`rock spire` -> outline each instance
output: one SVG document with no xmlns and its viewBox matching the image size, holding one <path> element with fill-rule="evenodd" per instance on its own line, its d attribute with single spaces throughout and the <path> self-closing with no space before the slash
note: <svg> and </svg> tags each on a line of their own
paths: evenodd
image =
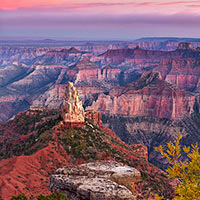
<svg viewBox="0 0 200 200">
<path fill-rule="evenodd" d="M 84 124 L 85 121 L 84 108 L 83 108 L 81 100 L 80 100 L 78 91 L 74 86 L 72 82 L 68 82 L 68 83 L 65 90 L 65 94 L 63 102 L 62 111 L 62 115 L 64 123 L 70 126 L 75 126 L 79 125 Z"/>
</svg>

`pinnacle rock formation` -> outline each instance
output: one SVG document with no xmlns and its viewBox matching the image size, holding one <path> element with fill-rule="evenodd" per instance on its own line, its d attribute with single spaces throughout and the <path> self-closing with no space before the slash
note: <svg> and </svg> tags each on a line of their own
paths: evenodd
<svg viewBox="0 0 200 200">
<path fill-rule="evenodd" d="M 66 86 L 64 99 L 62 108 L 62 112 L 63 122 L 70 127 L 73 126 L 84 124 L 85 120 L 84 110 L 82 104 L 81 100 L 80 100 L 78 91 L 74 86 L 72 82 L 68 82 L 67 86 Z"/>
</svg>

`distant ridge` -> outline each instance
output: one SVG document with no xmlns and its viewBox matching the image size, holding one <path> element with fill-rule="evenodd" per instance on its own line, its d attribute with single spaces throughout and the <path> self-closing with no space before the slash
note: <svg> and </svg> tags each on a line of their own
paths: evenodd
<svg viewBox="0 0 200 200">
<path fill-rule="evenodd" d="M 183 42 L 200 42 L 200 38 L 187 38 L 171 37 L 145 37 L 143 38 L 142 38 L 134 40 L 134 42 L 157 42 L 155 41 L 160 42 L 172 41 Z"/>
</svg>

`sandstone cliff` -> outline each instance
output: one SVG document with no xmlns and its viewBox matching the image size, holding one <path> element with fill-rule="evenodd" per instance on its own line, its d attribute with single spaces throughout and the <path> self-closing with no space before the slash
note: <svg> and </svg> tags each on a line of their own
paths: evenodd
<svg viewBox="0 0 200 200">
<path fill-rule="evenodd" d="M 162 61 L 158 66 L 154 68 L 155 71 L 159 71 L 162 75 L 163 79 L 172 84 L 177 86 L 177 87 L 185 90 L 194 91 L 199 89 L 199 85 L 198 84 L 200 77 L 200 62 L 199 57 L 195 58 L 179 59 L 166 60 Z"/>
<path fill-rule="evenodd" d="M 97 99 L 88 109 L 92 109 L 96 110 L 105 114 L 114 115 L 119 115 L 131 117 L 138 116 L 149 116 L 162 118 L 173 119 L 182 119 L 185 115 L 189 115 L 193 112 L 193 108 L 195 104 L 195 96 L 176 88 L 173 86 L 162 80 L 160 74 L 152 72 L 150 73 L 145 73 L 141 78 L 125 87 L 120 87 L 111 89 L 108 94 L 103 94 L 99 95 Z"/>
</svg>

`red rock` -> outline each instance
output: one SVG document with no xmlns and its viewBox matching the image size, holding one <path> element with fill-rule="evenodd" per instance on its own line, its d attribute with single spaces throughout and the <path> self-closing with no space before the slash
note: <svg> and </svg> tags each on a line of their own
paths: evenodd
<svg viewBox="0 0 200 200">
<path fill-rule="evenodd" d="M 98 99 L 94 102 L 91 107 L 88 107 L 88 109 L 92 109 L 101 112 L 105 114 L 114 115 L 120 115 L 132 117 L 139 116 L 150 116 L 162 118 L 173 119 L 182 119 L 186 115 L 190 115 L 193 111 L 193 107 L 195 103 L 195 96 L 193 96 L 188 93 L 174 87 L 170 85 L 165 81 L 161 80 L 161 76 L 157 73 L 146 73 L 138 80 L 132 84 L 127 87 L 118 87 L 111 89 L 108 95 L 103 94 L 99 95 Z"/>
<path fill-rule="evenodd" d="M 91 110 L 92 111 L 89 111 L 85 112 L 85 117 L 93 121 L 94 124 L 98 126 L 102 126 L 101 115 L 101 113 Z"/>
<path fill-rule="evenodd" d="M 159 71 L 164 79 L 168 82 L 172 84 L 177 86 L 177 87 L 185 90 L 194 91 L 194 89 L 198 88 L 198 83 L 200 75 L 200 61 L 196 58 L 186 58 L 182 59 L 178 58 L 180 59 L 166 60 L 162 61 L 158 67 L 154 68 L 154 71 Z"/>
<path fill-rule="evenodd" d="M 130 145 L 135 153 L 139 156 L 143 158 L 147 161 L 148 161 L 148 148 L 145 146 L 141 144 L 132 144 L 134 145 Z"/>
<path fill-rule="evenodd" d="M 0 195 L 2 199 L 6 200 L 10 199 L 13 195 L 21 193 L 25 193 L 27 195 L 32 196 L 30 195 L 36 196 L 39 194 L 50 194 L 48 187 L 48 179 L 49 173 L 53 173 L 57 168 L 68 164 L 68 159 L 59 152 L 58 153 L 50 143 L 47 147 L 42 149 L 32 155 L 28 156 L 20 156 L 7 159 L 0 162 L 0 187 L 1 185 Z"/>
<path fill-rule="evenodd" d="M 193 50 L 183 51 L 182 49 L 178 49 L 174 51 L 168 51 L 170 52 L 162 51 L 158 51 L 146 50 L 138 48 L 134 48 L 136 49 L 123 49 L 109 50 L 99 56 L 99 60 L 100 60 L 102 64 L 108 64 L 117 65 L 122 64 L 127 62 L 133 65 L 134 67 L 134 64 L 144 64 L 140 66 L 144 67 L 145 64 L 149 64 L 160 63 L 161 60 L 173 59 L 178 58 L 194 58 L 198 56 L 199 52 L 195 50 L 191 49 Z"/>
</svg>

